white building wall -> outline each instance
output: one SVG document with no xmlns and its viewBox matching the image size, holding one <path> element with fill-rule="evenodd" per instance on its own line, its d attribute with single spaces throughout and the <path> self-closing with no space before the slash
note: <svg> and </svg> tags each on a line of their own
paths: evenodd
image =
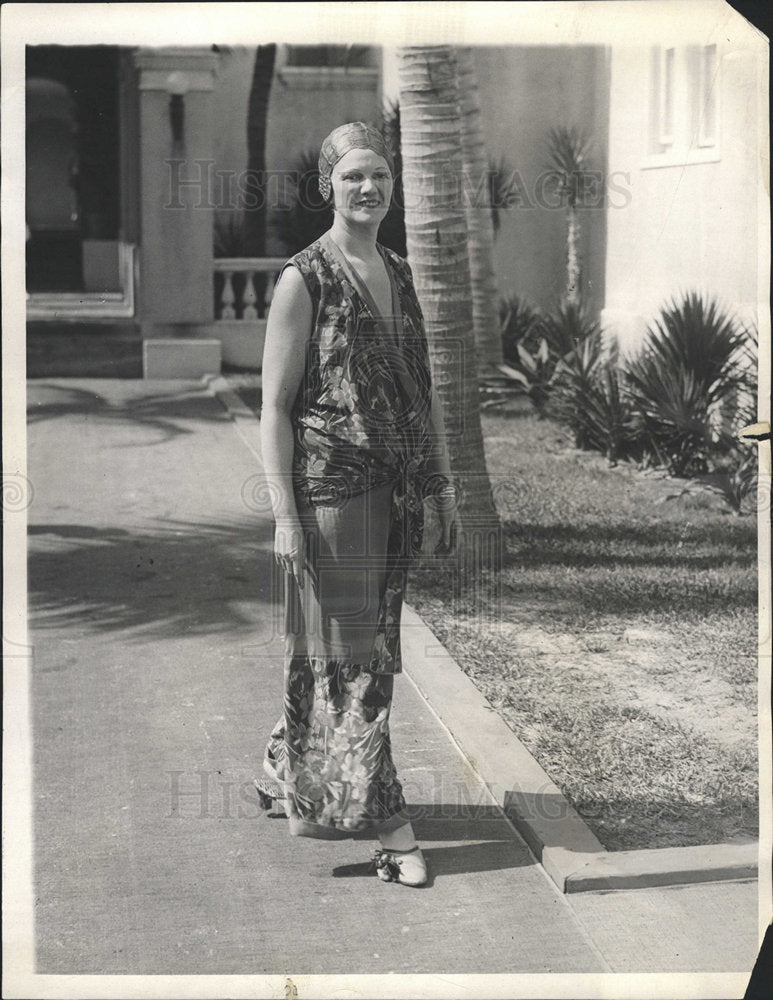
<svg viewBox="0 0 773 1000">
<path fill-rule="evenodd" d="M 673 88 L 673 143 L 661 146 L 659 72 L 654 47 L 614 48 L 611 59 L 609 173 L 618 176 L 629 193 L 607 212 L 606 305 L 602 318 L 626 351 L 637 348 L 647 324 L 667 299 L 692 289 L 716 297 L 720 303 L 749 321 L 759 322 L 759 299 L 768 293 L 759 280 L 759 220 L 762 171 L 766 171 L 767 136 L 760 136 L 760 87 L 763 68 L 759 47 L 727 46 L 715 38 L 696 39 L 694 46 L 675 46 Z M 716 145 L 701 145 L 700 120 L 707 106 L 691 86 L 704 44 L 718 41 L 714 79 L 716 107 Z"/>
</svg>

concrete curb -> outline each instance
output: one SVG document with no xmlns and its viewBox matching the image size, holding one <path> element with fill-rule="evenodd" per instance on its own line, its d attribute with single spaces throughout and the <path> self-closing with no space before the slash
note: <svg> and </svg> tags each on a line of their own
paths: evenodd
<svg viewBox="0 0 773 1000">
<path fill-rule="evenodd" d="M 575 893 L 584 891 L 683 885 L 702 882 L 749 879 L 757 876 L 759 846 L 755 843 L 729 844 L 619 852 L 607 851 L 551 779 L 484 697 L 412 607 L 404 605 L 401 638 L 405 671 L 447 730 L 500 807 L 562 893 Z M 205 378 L 205 383 L 232 417 L 237 432 L 260 463 L 259 426 L 254 414 L 223 377 Z"/>
<path fill-rule="evenodd" d="M 607 851 L 534 758 L 503 721 L 416 612 L 407 605 L 403 611 L 402 645 L 405 669 L 495 799 L 561 891 L 567 893 L 596 890 L 682 885 L 710 881 L 749 879 L 757 875 L 759 847 L 756 843 L 729 844 L 619 852 Z"/>
</svg>

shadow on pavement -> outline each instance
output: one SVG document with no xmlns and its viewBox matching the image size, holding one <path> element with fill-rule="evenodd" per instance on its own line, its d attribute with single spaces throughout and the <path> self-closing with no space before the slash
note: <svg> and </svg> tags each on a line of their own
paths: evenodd
<svg viewBox="0 0 773 1000">
<path fill-rule="evenodd" d="M 202 394 L 200 383 L 182 386 L 175 393 L 142 394 L 122 400 L 120 405 L 115 405 L 95 389 L 87 389 L 74 385 L 64 385 L 57 383 L 35 382 L 30 384 L 28 392 L 27 420 L 30 424 L 52 419 L 81 416 L 99 420 L 135 423 L 162 433 L 159 442 L 169 440 L 180 435 L 194 433 L 196 428 L 177 425 L 175 420 L 209 420 L 224 423 L 231 419 L 217 399 Z M 147 441 L 128 443 L 118 447 L 144 446 Z"/>
<path fill-rule="evenodd" d="M 94 634 L 134 628 L 143 637 L 166 638 L 221 631 L 241 631 L 254 636 L 256 628 L 255 604 L 259 614 L 266 616 L 265 605 L 278 605 L 280 581 L 266 547 L 270 544 L 267 528 L 257 528 L 254 520 L 241 523 L 192 523 L 169 520 L 161 523 L 157 531 L 138 531 L 73 524 L 41 524 L 29 526 L 28 586 L 32 628 L 41 630 L 69 626 Z"/>
</svg>

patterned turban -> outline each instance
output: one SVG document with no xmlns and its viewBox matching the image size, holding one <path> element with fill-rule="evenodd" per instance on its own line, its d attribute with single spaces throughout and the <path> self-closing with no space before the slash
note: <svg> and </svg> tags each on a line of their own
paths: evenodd
<svg viewBox="0 0 773 1000">
<path fill-rule="evenodd" d="M 324 140 L 321 147 L 318 164 L 319 176 L 319 190 L 325 200 L 329 199 L 331 192 L 331 174 L 334 166 L 350 149 L 370 149 L 386 160 L 391 173 L 394 174 L 393 159 L 380 132 L 373 127 L 362 122 L 351 122 L 343 125 L 333 130 Z"/>
</svg>

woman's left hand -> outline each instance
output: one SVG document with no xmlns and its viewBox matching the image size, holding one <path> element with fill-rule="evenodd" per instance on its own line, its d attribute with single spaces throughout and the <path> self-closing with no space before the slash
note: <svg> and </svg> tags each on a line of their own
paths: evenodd
<svg viewBox="0 0 773 1000">
<path fill-rule="evenodd" d="M 435 503 L 441 530 L 441 534 L 435 551 L 436 555 L 451 555 L 456 551 L 458 531 L 458 515 L 455 495 L 445 496 L 441 495 L 435 498 Z"/>
</svg>

